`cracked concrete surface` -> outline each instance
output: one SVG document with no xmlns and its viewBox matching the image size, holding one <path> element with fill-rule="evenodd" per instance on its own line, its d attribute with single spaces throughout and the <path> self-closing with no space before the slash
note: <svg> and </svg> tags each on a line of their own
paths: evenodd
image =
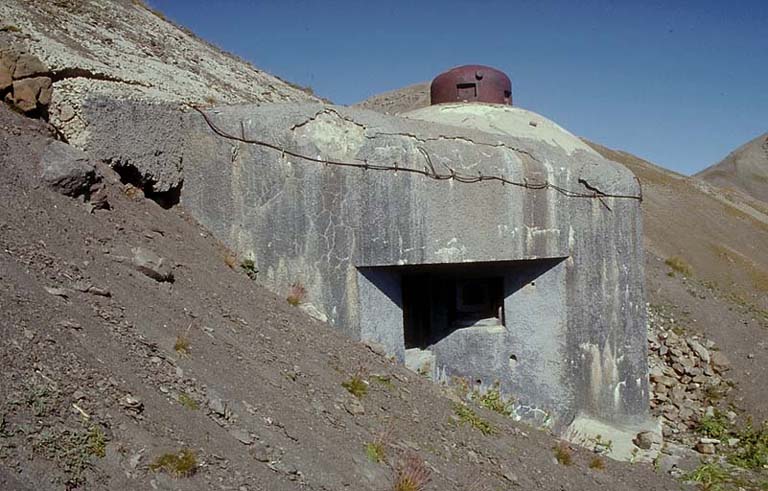
<svg viewBox="0 0 768 491">
<path fill-rule="evenodd" d="M 472 128 L 492 134 L 511 135 L 521 138 L 544 142 L 559 147 L 570 155 L 578 150 L 597 155 L 596 152 L 582 141 L 558 125 L 542 116 L 527 110 L 506 105 L 492 104 L 463 104 L 447 103 L 422 108 L 401 114 L 404 118 L 434 121 L 455 126 Z"/>
</svg>

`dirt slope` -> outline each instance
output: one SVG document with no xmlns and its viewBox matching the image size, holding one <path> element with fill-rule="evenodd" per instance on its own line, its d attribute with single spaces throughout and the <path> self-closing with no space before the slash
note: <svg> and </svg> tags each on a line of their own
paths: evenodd
<svg viewBox="0 0 768 491">
<path fill-rule="evenodd" d="M 497 430 L 489 436 L 458 420 L 453 400 L 445 391 L 305 316 L 282 299 L 261 289 L 241 271 L 227 267 L 227 252 L 178 208 L 165 210 L 120 181 L 105 167 L 99 166 L 105 185 L 97 194 L 111 209 L 96 209 L 42 187 L 38 178 L 40 157 L 52 135 L 43 123 L 23 118 L 0 106 L 0 189 L 5 201 L 0 210 L 0 358 L 0 481 L 6 489 L 63 489 L 88 482 L 88 489 L 219 489 L 286 490 L 390 489 L 403 455 L 417 455 L 411 461 L 426 460 L 433 481 L 426 489 L 501 489 L 515 481 L 523 489 L 673 489 L 675 485 L 646 466 L 606 462 L 606 471 L 589 470 L 590 454 L 575 451 L 573 466 L 558 465 L 553 458 L 555 439 L 478 407 L 473 410 Z M 197 464 L 194 476 L 176 479 L 150 469 L 161 454 L 186 449 L 193 451 Z M 174 282 L 158 282 L 131 265 L 136 246 L 163 256 L 172 269 Z M 369 383 L 367 393 L 358 400 L 341 386 L 357 374 Z M 364 445 L 377 439 L 384 443 L 386 463 L 368 461 Z"/>
<path fill-rule="evenodd" d="M 408 111 L 413 110 L 430 105 L 430 82 L 424 82 L 373 96 L 355 105 L 360 107 L 393 115 Z"/>
<path fill-rule="evenodd" d="M 697 176 L 711 183 L 726 189 L 737 189 L 752 197 L 768 203 L 768 132 L 740 146 L 720 162 L 700 172 Z"/>
</svg>

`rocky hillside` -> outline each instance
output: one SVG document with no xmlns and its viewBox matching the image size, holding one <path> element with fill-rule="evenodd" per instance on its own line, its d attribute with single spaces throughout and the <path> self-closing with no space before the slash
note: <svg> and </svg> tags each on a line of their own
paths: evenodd
<svg viewBox="0 0 768 491">
<path fill-rule="evenodd" d="M 387 114 L 396 115 L 400 113 L 428 106 L 430 105 L 430 82 L 424 82 L 373 96 L 355 105 L 363 108 L 378 111 Z"/>
<path fill-rule="evenodd" d="M 50 78 L 54 87 L 50 110 L 50 120 L 69 141 L 76 144 L 87 129 L 77 116 L 84 97 L 110 97 L 168 102 L 188 102 L 212 104 L 227 104 L 243 102 L 274 102 L 318 100 L 302 89 L 278 79 L 198 38 L 193 34 L 170 23 L 139 0 L 4 0 L 0 5 L 0 45 L 7 51 L 32 55 L 41 61 L 29 75 Z M 9 57 L 0 55 L 0 91 L 3 85 L 3 65 L 9 71 Z"/>
<path fill-rule="evenodd" d="M 720 162 L 700 172 L 697 176 L 713 184 L 726 189 L 735 189 L 741 191 L 754 198 L 768 203 L 768 132 L 740 146 Z"/>
</svg>

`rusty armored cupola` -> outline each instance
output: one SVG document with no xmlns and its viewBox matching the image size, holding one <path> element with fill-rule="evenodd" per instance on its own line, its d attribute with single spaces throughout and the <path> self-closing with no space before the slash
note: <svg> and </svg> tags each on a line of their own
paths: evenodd
<svg viewBox="0 0 768 491">
<path fill-rule="evenodd" d="M 511 81 L 507 75 L 500 71 L 491 67 L 479 65 L 463 65 L 449 70 L 439 75 L 432 81 L 430 89 L 431 105 L 453 102 L 470 102 L 491 103 L 512 105 Z"/>
</svg>

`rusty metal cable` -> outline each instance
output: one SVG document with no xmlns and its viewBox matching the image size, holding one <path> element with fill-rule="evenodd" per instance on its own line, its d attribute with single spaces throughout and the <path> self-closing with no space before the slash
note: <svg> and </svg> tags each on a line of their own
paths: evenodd
<svg viewBox="0 0 768 491">
<path fill-rule="evenodd" d="M 632 199 L 642 201 L 642 195 L 629 195 L 604 193 L 596 189 L 590 189 L 590 192 L 575 191 L 564 188 L 546 181 L 534 182 L 525 181 L 521 182 L 511 180 L 502 175 L 485 175 L 479 172 L 476 176 L 459 172 L 449 167 L 449 173 L 439 173 L 435 168 L 427 151 L 421 147 L 417 147 L 420 153 L 424 156 L 426 164 L 423 169 L 419 169 L 399 166 L 395 161 L 394 165 L 371 163 L 366 160 L 354 162 L 324 159 L 307 156 L 275 144 L 259 140 L 245 138 L 244 131 L 242 136 L 237 136 L 230 134 L 219 128 L 203 110 L 191 104 L 190 107 L 199 113 L 204 119 L 209 128 L 217 135 L 226 139 L 268 148 L 292 157 L 314 163 L 344 167 L 357 168 L 365 170 L 405 172 L 421 175 L 438 181 L 449 180 L 467 184 L 492 181 L 499 182 L 503 185 L 509 185 L 534 190 L 542 190 L 551 189 L 567 197 L 595 199 L 599 200 L 606 208 L 610 209 L 603 198 Z"/>
</svg>

